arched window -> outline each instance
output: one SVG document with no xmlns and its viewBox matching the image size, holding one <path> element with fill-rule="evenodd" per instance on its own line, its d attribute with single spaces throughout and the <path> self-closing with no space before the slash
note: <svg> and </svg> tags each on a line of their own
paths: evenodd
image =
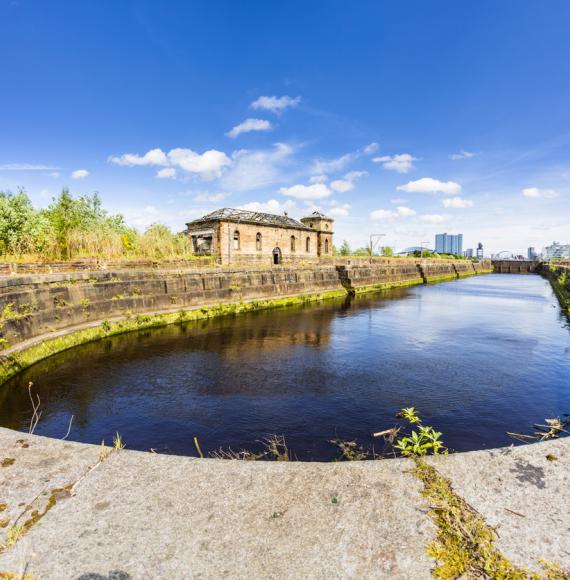
<svg viewBox="0 0 570 580">
<path fill-rule="evenodd" d="M 291 252 L 295 252 L 295 247 L 296 243 L 295 236 L 291 236 Z"/>
<path fill-rule="evenodd" d="M 311 241 L 310 237 L 307 237 L 306 240 L 306 252 L 309 253 L 310 251 Z"/>
<path fill-rule="evenodd" d="M 329 240 L 327 239 L 325 239 L 325 253 L 328 254 L 329 252 Z"/>
<path fill-rule="evenodd" d="M 240 248 L 240 234 L 238 230 L 237 229 L 234 233 L 233 237 L 234 245 L 233 244 L 234 250 L 239 250 Z"/>
<path fill-rule="evenodd" d="M 261 233 L 257 233 L 256 236 L 256 249 L 257 251 L 261 251 L 262 249 L 262 235 Z"/>
</svg>

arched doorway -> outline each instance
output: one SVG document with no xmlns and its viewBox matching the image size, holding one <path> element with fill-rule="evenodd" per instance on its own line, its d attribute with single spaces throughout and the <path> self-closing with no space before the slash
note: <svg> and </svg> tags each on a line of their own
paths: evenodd
<svg viewBox="0 0 570 580">
<path fill-rule="evenodd" d="M 282 258 L 281 252 L 280 248 L 276 247 L 275 247 L 272 252 L 273 258 L 273 265 L 277 265 L 281 264 Z"/>
</svg>

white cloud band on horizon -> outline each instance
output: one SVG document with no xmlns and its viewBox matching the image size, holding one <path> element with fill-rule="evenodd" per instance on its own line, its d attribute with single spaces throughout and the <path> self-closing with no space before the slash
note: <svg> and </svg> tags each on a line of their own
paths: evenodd
<svg viewBox="0 0 570 580">
<path fill-rule="evenodd" d="M 559 192 L 555 190 L 551 189 L 543 189 L 535 187 L 530 187 L 522 190 L 522 196 L 529 198 L 540 198 L 553 199 L 559 197 Z"/>
<path fill-rule="evenodd" d="M 60 169 L 60 167 L 41 164 L 21 163 L 10 163 L 6 164 L 0 164 L 0 171 L 56 171 Z"/>
<path fill-rule="evenodd" d="M 451 198 L 446 198 L 442 200 L 442 203 L 445 208 L 463 209 L 473 207 L 474 203 L 472 200 L 465 199 L 460 197 L 453 197 Z"/>
<path fill-rule="evenodd" d="M 447 216 L 446 216 L 439 214 L 425 214 L 419 217 L 419 219 L 425 223 L 434 224 L 439 224 L 444 222 L 448 220 Z"/>
<path fill-rule="evenodd" d="M 381 209 L 373 211 L 369 214 L 371 219 L 377 221 L 392 220 L 400 218 L 411 217 L 416 215 L 416 211 L 411 208 L 404 206 L 398 206 L 395 210 L 391 210 Z"/>
</svg>

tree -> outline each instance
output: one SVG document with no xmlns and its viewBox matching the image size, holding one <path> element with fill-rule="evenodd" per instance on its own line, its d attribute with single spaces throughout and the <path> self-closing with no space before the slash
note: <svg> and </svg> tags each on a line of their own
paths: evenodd
<svg viewBox="0 0 570 580">
<path fill-rule="evenodd" d="M 339 250 L 339 254 L 342 256 L 349 256 L 351 253 L 351 249 L 349 244 L 347 240 L 343 240 Z"/>
<path fill-rule="evenodd" d="M 34 223 L 37 217 L 37 213 L 27 195 L 23 189 L 19 189 L 15 195 L 9 191 L 0 192 L 0 248 L 3 253 L 19 254 L 34 251 L 34 241 L 33 237 Z"/>
<path fill-rule="evenodd" d="M 389 246 L 384 246 L 382 249 L 381 254 L 382 256 L 387 257 L 392 257 L 394 254 L 393 248 Z"/>
</svg>

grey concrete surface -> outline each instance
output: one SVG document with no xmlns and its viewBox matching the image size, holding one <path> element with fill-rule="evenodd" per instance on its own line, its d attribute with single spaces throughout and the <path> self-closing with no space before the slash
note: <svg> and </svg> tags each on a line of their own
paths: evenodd
<svg viewBox="0 0 570 580">
<path fill-rule="evenodd" d="M 455 491 L 482 515 L 486 522 L 498 532 L 496 545 L 513 563 L 537 571 L 541 569 L 538 563 L 540 559 L 556 562 L 566 569 L 570 569 L 570 438 L 529 445 L 451 455 L 444 458 L 428 458 L 438 471 L 452 482 Z"/>
<path fill-rule="evenodd" d="M 11 518 L 37 498 L 47 498 L 53 490 L 78 481 L 71 493 L 57 494 L 57 502 L 15 545 L 0 554 L 0 571 L 35 574 L 40 579 L 242 578 L 429 578 L 434 564 L 424 548 L 435 536 L 435 529 L 427 514 L 428 508 L 420 494 L 421 484 L 410 472 L 414 463 L 402 459 L 349 463 L 282 463 L 204 460 L 123 450 L 112 453 L 96 467 L 100 450 L 94 446 L 53 440 L 0 429 L 0 461 L 7 457 L 16 461 L 0 469 L 0 503 L 6 503 Z M 476 452 L 431 459 L 439 471 L 451 480 L 455 489 L 498 529 L 501 549 L 518 563 L 535 566 L 539 557 L 570 565 L 568 528 L 570 439 L 512 449 Z M 558 459 L 549 462 L 545 455 L 552 454 Z"/>
</svg>

